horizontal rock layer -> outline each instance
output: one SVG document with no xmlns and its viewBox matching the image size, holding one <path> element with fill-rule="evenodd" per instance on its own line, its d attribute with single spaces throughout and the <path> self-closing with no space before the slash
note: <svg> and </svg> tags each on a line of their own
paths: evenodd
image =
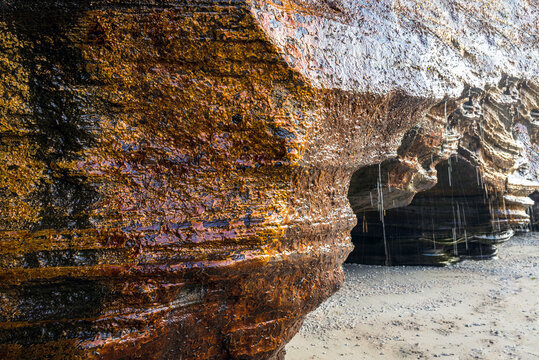
<svg viewBox="0 0 539 360">
<path fill-rule="evenodd" d="M 459 256 L 489 257 L 497 254 L 493 244 L 509 239 L 515 231 L 528 230 L 530 225 L 528 209 L 535 202 L 527 196 L 538 189 L 537 174 L 537 128 L 533 114 L 539 100 L 539 92 L 536 85 L 504 77 L 497 86 L 483 90 L 469 88 L 460 99 L 444 101 L 431 109 L 424 122 L 414 128 L 404 137 L 398 156 L 379 165 L 359 169 L 352 178 L 349 199 L 358 217 L 358 224 L 352 233 L 355 249 L 349 258 L 351 262 L 386 264 L 441 264 L 457 260 Z"/>
<path fill-rule="evenodd" d="M 458 79 L 434 81 L 413 57 L 401 69 L 386 73 L 367 52 L 345 53 L 329 45 L 344 41 L 345 48 L 362 49 L 355 41 L 359 38 L 384 46 L 379 37 L 350 27 L 337 40 L 319 30 L 341 35 L 338 25 L 348 26 L 335 2 L 235 1 L 48 1 L 0 1 L 0 159 L 0 358 L 141 359 L 282 359 L 284 344 L 297 332 L 304 315 L 333 293 L 342 282 L 341 265 L 351 250 L 350 231 L 357 222 L 347 198 L 350 179 L 357 169 L 379 163 L 396 164 L 392 190 L 399 183 L 400 197 L 386 197 L 384 208 L 407 204 L 415 194 L 436 184 L 435 166 L 460 148 L 478 152 L 485 189 L 520 198 L 536 189 L 534 180 L 513 159 L 534 157 L 516 144 L 512 129 L 517 125 L 523 140 L 536 145 L 536 58 L 514 57 L 515 62 L 503 87 L 519 90 L 518 101 L 528 112 L 529 121 L 516 123 L 496 108 L 492 115 L 460 125 L 456 117 L 448 122 L 441 114 L 459 114 L 457 109 L 468 109 L 466 96 L 440 103 L 439 94 L 452 94 L 469 80 L 484 85 L 481 91 L 470 90 L 470 97 L 487 98 L 488 84 L 501 78 L 499 67 L 469 57 L 463 49 L 451 55 L 469 72 Z M 522 25 L 511 33 L 519 39 L 512 48 L 494 44 L 484 54 L 499 54 L 502 62 L 510 56 L 538 51 L 527 29 L 535 20 L 526 1 L 517 8 L 499 8 L 509 19 L 492 21 L 495 42 L 504 23 L 519 18 Z M 360 63 L 377 67 L 380 84 L 370 90 L 349 80 L 372 73 Z M 362 13 L 386 11 L 385 5 L 356 5 L 350 16 L 358 21 Z M 302 66 L 282 44 L 296 44 L 303 57 L 319 64 Z M 357 197 L 349 196 L 356 214 L 365 208 L 365 192 L 360 188 Z M 455 135 L 444 135 L 444 130 L 468 135 L 468 145 L 455 146 Z M 437 37 L 425 32 L 427 41 L 414 44 L 426 52 Z M 467 8 L 456 12 L 468 23 L 479 15 Z M 465 126 L 478 130 L 479 123 L 487 135 L 478 138 Z M 299 42 L 288 41 L 291 30 L 299 33 Z M 414 17 L 426 18 L 426 12 L 413 12 Z M 440 51 L 439 62 L 451 65 Z M 302 43 L 301 33 L 313 40 Z M 301 29 L 305 18 L 312 26 Z M 437 161 L 427 162 L 433 151 Z M 378 26 L 389 27 L 385 19 Z"/>
</svg>

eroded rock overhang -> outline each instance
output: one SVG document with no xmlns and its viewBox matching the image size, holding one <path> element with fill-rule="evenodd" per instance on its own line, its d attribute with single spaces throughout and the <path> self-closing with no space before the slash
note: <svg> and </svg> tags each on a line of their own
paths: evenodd
<svg viewBox="0 0 539 360">
<path fill-rule="evenodd" d="M 481 10 L 477 2 L 456 2 L 450 8 L 439 2 L 298 2 L 276 1 L 113 1 L 73 2 L 3 1 L 0 19 L 0 73 L 2 77 L 1 140 L 0 245 L 0 354 L 6 358 L 36 358 L 40 357 L 174 359 L 281 358 L 284 345 L 296 332 L 305 314 L 331 295 L 343 280 L 341 265 L 351 250 L 350 231 L 357 221 L 347 199 L 350 178 L 357 169 L 392 159 L 408 161 L 402 153 L 414 128 L 428 137 L 410 137 L 421 150 L 404 152 L 420 158 L 454 138 L 443 133 L 460 129 L 440 116 L 442 108 L 451 114 L 461 108 L 470 85 L 483 94 L 507 80 L 519 90 L 537 85 L 537 10 L 533 2 L 490 2 L 491 10 Z M 538 97 L 532 92 L 517 101 L 527 104 L 532 125 L 524 124 L 523 137 L 536 144 L 535 120 Z M 407 196 L 435 185 L 436 180 L 432 161 L 426 170 L 411 164 L 407 176 L 427 176 Z M 484 164 L 485 183 L 500 190 L 505 170 L 493 170 Z M 523 153 L 508 133 L 488 140 L 485 145 L 503 141 L 511 157 Z M 471 123 L 494 126 L 508 118 L 498 116 Z M 518 197 L 532 189 L 513 181 Z M 452 153 L 443 149 L 438 162 Z M 402 179 L 402 190 L 410 183 Z"/>
<path fill-rule="evenodd" d="M 430 124 L 413 127 L 404 138 L 397 156 L 378 165 L 361 168 L 353 175 L 349 192 L 349 199 L 360 222 L 353 231 L 354 243 L 358 245 L 348 260 L 367 263 L 418 264 L 444 264 L 462 257 L 487 258 L 496 254 L 494 245 L 511 237 L 515 231 L 529 231 L 532 218 L 534 201 L 529 197 L 537 188 L 537 130 L 533 113 L 539 97 L 537 89 L 530 83 L 504 77 L 497 86 L 484 91 L 470 88 L 460 99 L 443 102 L 432 108 L 427 117 Z"/>
<path fill-rule="evenodd" d="M 253 14 L 292 67 L 308 78 L 316 87 L 335 88 L 356 92 L 385 93 L 399 89 L 412 96 L 441 98 L 460 97 L 467 86 L 483 89 L 498 83 L 504 74 L 537 82 L 539 63 L 538 5 L 532 0 L 473 1 L 367 0 L 253 0 Z"/>
</svg>

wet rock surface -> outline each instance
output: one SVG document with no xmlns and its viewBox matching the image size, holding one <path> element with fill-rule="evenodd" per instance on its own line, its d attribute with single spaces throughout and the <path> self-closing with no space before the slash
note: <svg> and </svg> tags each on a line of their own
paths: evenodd
<svg viewBox="0 0 539 360">
<path fill-rule="evenodd" d="M 399 72 L 399 82 L 391 82 L 396 73 L 379 76 L 383 85 L 370 88 L 349 86 L 347 81 L 369 71 L 355 63 L 343 67 L 351 59 L 366 59 L 374 67 L 376 57 L 342 53 L 312 41 L 312 59 L 325 75 L 319 78 L 288 56 L 292 53 L 281 46 L 288 34 L 306 19 L 316 26 L 307 27 L 305 35 L 315 39 L 317 29 L 344 23 L 329 2 L 311 3 L 279 1 L 57 1 L 28 1 L 0 1 L 0 180 L 0 357 L 8 359 L 281 359 L 285 343 L 297 332 L 306 314 L 335 292 L 344 280 L 341 265 L 352 248 L 350 232 L 357 220 L 347 197 L 351 176 L 361 168 L 409 155 L 424 160 L 433 149 L 441 149 L 413 190 L 408 180 L 398 180 L 406 190 L 401 205 L 438 182 L 431 167 L 451 156 L 455 137 L 442 135 L 448 121 L 439 119 L 443 108 L 452 114 L 465 106 L 467 76 L 420 86 L 424 66 L 417 67 L 412 58 Z M 521 27 L 511 32 L 513 46 L 499 46 L 500 60 L 512 55 L 516 61 L 503 78 L 498 70 L 457 50 L 453 55 L 467 72 L 480 71 L 469 80 L 486 92 L 491 85 L 518 90 L 518 110 L 530 120 L 520 123 L 523 142 L 536 143 L 537 57 L 519 58 L 518 54 L 535 54 L 536 34 L 527 30 L 535 21 L 528 2 L 523 2 L 519 8 L 498 9 Z M 502 111 L 480 121 L 488 136 L 480 139 L 486 150 L 497 144 L 510 155 L 493 170 L 481 162 L 485 183 L 500 192 L 507 175 L 520 169 L 513 157 L 533 158 L 534 153 L 522 151 L 505 137 L 516 123 Z M 526 169 L 512 186 L 508 195 L 525 197 L 536 189 Z M 338 55 L 339 64 L 322 64 L 323 53 Z M 471 20 L 476 16 L 473 8 L 463 8 L 457 16 Z M 396 173 L 408 176 L 421 167 L 413 165 Z M 401 87 L 402 79 L 415 79 L 412 88 Z M 428 50 L 432 35 L 426 35 L 427 42 L 415 44 Z M 345 33 L 368 39 L 364 31 Z M 446 94 L 452 98 L 442 107 L 440 100 Z M 352 14 L 370 10 L 359 5 Z M 410 136 L 417 129 L 427 136 Z M 485 54 L 499 51 L 493 44 Z M 409 15 L 426 17 L 422 11 Z"/>
</svg>

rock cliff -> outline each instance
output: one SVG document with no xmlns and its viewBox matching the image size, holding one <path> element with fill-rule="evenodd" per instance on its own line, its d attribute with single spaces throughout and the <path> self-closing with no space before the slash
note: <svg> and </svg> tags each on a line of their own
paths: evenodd
<svg viewBox="0 0 539 360">
<path fill-rule="evenodd" d="M 537 190 L 538 55 L 537 6 L 534 1 L 303 1 L 207 0 L 171 1 L 1 0 L 0 5 L 0 179 L 0 357 L 8 359 L 282 359 L 284 346 L 300 327 L 304 315 L 332 294 L 344 280 L 341 265 L 353 248 L 349 235 L 357 220 L 387 214 L 386 250 L 401 227 L 398 211 L 404 211 L 422 231 L 412 230 L 404 242 L 435 234 L 444 250 L 469 246 L 470 253 L 486 239 L 528 224 L 529 194 Z M 421 224 L 420 209 L 432 209 L 432 198 L 441 204 L 434 228 Z M 468 197 L 475 212 L 462 205 L 462 218 L 447 217 L 456 197 Z M 473 241 L 462 243 L 462 232 L 468 228 Z"/>
<path fill-rule="evenodd" d="M 444 264 L 465 256 L 485 258 L 496 255 L 495 244 L 510 238 L 515 231 L 528 231 L 530 227 L 529 207 L 535 202 L 527 196 L 537 190 L 537 129 L 532 115 L 539 95 L 536 86 L 505 77 L 498 84 L 485 91 L 470 88 L 458 99 L 446 100 L 431 108 L 424 122 L 411 129 L 404 137 L 397 156 L 378 165 L 361 168 L 353 175 L 348 197 L 358 218 L 358 224 L 352 233 L 353 241 L 357 245 L 349 258 L 351 262 L 386 264 Z"/>
</svg>

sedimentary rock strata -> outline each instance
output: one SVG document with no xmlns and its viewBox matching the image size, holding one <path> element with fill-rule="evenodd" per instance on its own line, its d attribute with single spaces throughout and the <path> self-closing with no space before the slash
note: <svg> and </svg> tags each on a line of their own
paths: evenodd
<svg viewBox="0 0 539 360">
<path fill-rule="evenodd" d="M 469 88 L 460 99 L 445 100 L 431 109 L 424 122 L 413 128 L 404 138 L 397 156 L 380 164 L 359 169 L 352 178 L 349 194 L 351 204 L 358 217 L 358 224 L 351 235 L 356 246 L 348 261 L 383 264 L 444 264 L 464 256 L 486 258 L 496 254 L 495 244 L 511 237 L 515 231 L 528 231 L 530 224 L 529 208 L 535 203 L 529 196 L 538 188 L 537 175 L 536 127 L 530 115 L 535 107 L 538 96 L 537 88 L 532 84 L 503 77 L 499 84 L 485 91 Z"/>
<path fill-rule="evenodd" d="M 505 205 L 497 223 L 502 227 L 525 224 L 526 195 L 536 190 L 534 153 L 519 143 L 537 144 L 537 20 L 534 2 L 490 2 L 486 11 L 474 2 L 459 1 L 449 7 L 438 2 L 234 1 L 0 1 L 0 179 L 0 357 L 8 359 L 68 358 L 73 359 L 282 359 L 284 344 L 297 332 L 304 315 L 333 293 L 342 282 L 341 265 L 352 249 L 350 233 L 372 187 L 347 191 L 353 174 L 381 162 L 390 182 L 381 181 L 380 189 L 400 196 L 385 196 L 384 209 L 407 205 L 416 193 L 432 188 L 438 181 L 436 166 L 456 155 L 481 171 L 481 189 Z M 514 214 L 507 211 L 508 197 L 515 197 Z M 516 158 L 531 164 L 526 170 Z M 483 114 L 467 114 L 479 107 Z"/>
</svg>

